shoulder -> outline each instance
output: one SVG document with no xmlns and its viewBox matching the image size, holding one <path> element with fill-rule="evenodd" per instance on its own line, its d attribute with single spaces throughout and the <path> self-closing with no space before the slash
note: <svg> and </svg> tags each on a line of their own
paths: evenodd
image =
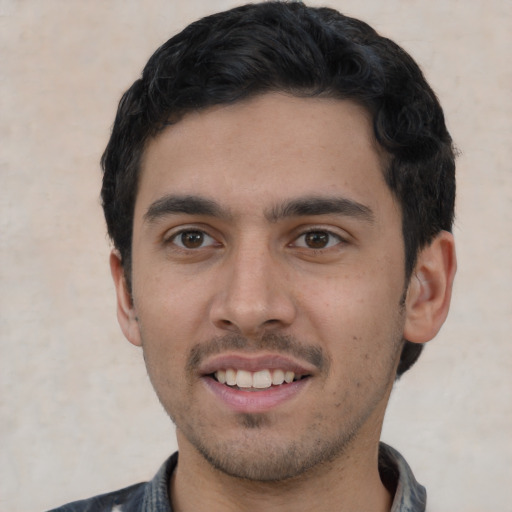
<svg viewBox="0 0 512 512">
<path fill-rule="evenodd" d="M 169 485 L 170 477 L 176 466 L 178 455 L 176 452 L 162 465 L 152 480 L 148 482 L 143 482 L 115 491 L 103 494 L 86 499 L 75 501 L 49 511 L 47 512 L 172 512 L 169 494 Z"/>
<path fill-rule="evenodd" d="M 112 512 L 132 510 L 139 510 L 147 483 L 140 483 L 119 490 L 107 493 L 90 498 L 73 502 L 51 510 L 50 512 Z"/>
</svg>

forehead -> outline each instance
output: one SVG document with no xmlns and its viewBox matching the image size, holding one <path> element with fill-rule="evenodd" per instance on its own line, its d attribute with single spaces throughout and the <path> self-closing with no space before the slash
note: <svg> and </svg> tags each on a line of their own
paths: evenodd
<svg viewBox="0 0 512 512">
<path fill-rule="evenodd" d="M 267 211 L 274 204 L 293 197 L 318 195 L 322 196 L 337 195 L 347 196 L 359 202 L 376 202 L 379 195 L 392 196 L 384 181 L 382 170 L 384 157 L 374 139 L 371 118 L 365 109 L 351 101 L 322 98 L 300 98 L 282 94 L 272 93 L 230 105 L 223 105 L 188 114 L 179 122 L 167 128 L 148 144 L 144 154 L 136 204 L 136 215 L 143 215 L 148 206 L 164 195 L 174 194 L 204 196 L 235 210 L 259 209 Z"/>
</svg>

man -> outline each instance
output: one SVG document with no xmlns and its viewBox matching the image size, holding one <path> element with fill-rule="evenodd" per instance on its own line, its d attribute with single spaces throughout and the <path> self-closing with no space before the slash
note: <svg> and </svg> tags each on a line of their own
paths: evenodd
<svg viewBox="0 0 512 512">
<path fill-rule="evenodd" d="M 104 176 L 102 197 L 109 233 L 115 246 L 109 261 L 117 292 L 119 322 L 127 340 L 143 349 L 147 370 L 160 401 L 176 425 L 179 453 L 172 456 L 150 482 L 65 506 L 58 510 L 193 511 L 313 510 L 318 511 L 425 511 L 426 495 L 399 452 L 379 442 L 384 413 L 394 380 L 415 362 L 424 344 L 436 335 L 447 315 L 456 263 L 451 230 L 455 191 L 453 147 L 437 100 L 414 61 L 394 43 L 376 34 L 368 25 L 328 9 L 309 8 L 300 3 L 269 3 L 244 6 L 200 20 L 164 44 L 150 59 L 142 75 L 123 96 L 103 160 Z"/>
</svg>

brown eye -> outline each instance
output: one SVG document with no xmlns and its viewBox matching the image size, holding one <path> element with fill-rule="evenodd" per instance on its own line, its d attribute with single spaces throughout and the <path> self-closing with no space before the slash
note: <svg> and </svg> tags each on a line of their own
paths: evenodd
<svg viewBox="0 0 512 512">
<path fill-rule="evenodd" d="M 316 249 L 320 249 L 324 248 L 328 245 L 330 236 L 327 232 L 311 232 L 306 234 L 304 240 L 306 245 L 311 248 Z"/>
<path fill-rule="evenodd" d="M 192 231 L 188 232 L 180 234 L 181 241 L 184 247 L 194 249 L 192 248 L 197 248 L 201 246 L 204 240 L 204 233 L 197 231 Z"/>
<path fill-rule="evenodd" d="M 176 234 L 172 239 L 171 242 L 179 247 L 186 249 L 196 249 L 201 248 L 206 246 L 210 246 L 215 244 L 215 240 L 210 236 L 204 232 L 199 230 L 187 230 Z"/>
<path fill-rule="evenodd" d="M 340 236 L 329 231 L 321 230 L 316 231 L 309 231 L 299 236 L 295 241 L 293 245 L 296 247 L 318 250 L 326 249 L 337 245 L 343 242 Z"/>
</svg>

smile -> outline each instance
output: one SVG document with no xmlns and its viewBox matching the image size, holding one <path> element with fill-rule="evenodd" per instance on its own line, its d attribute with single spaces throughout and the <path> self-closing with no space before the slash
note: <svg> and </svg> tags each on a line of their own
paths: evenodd
<svg viewBox="0 0 512 512">
<path fill-rule="evenodd" d="M 245 390 L 256 390 L 268 389 L 274 386 L 280 386 L 285 383 L 290 384 L 307 376 L 305 375 L 296 375 L 294 371 L 279 369 L 265 369 L 253 372 L 241 369 L 227 368 L 229 369 L 216 371 L 213 376 L 219 383 Z"/>
<path fill-rule="evenodd" d="M 216 403 L 221 404 L 229 410 L 242 413 L 262 413 L 285 405 L 307 389 L 318 373 L 318 368 L 305 360 L 281 354 L 263 353 L 222 353 L 207 359 L 198 368 L 199 375 L 204 386 L 215 398 Z"/>
</svg>

